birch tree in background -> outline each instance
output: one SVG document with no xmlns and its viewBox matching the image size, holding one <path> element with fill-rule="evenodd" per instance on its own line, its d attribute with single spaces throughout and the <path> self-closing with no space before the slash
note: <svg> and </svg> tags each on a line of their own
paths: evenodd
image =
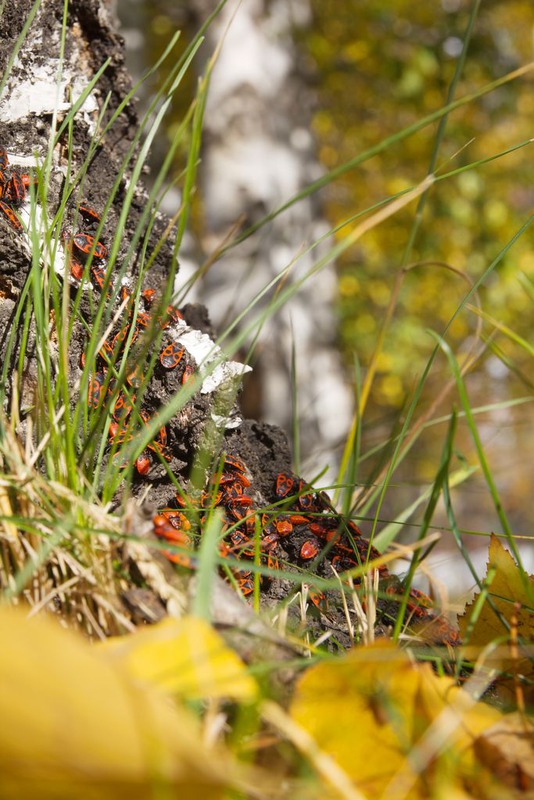
<svg viewBox="0 0 534 800">
<path fill-rule="evenodd" d="M 205 229 L 199 244 L 204 256 L 209 256 L 237 224 L 245 229 L 287 201 L 320 175 L 310 123 L 313 97 L 300 70 L 293 32 L 311 23 L 309 0 L 244 0 L 240 2 L 229 1 L 207 31 L 207 56 L 221 48 L 213 71 L 205 118 L 203 160 L 201 171 Z M 352 396 L 336 345 L 336 319 L 334 309 L 336 278 L 333 263 L 304 283 L 288 305 L 266 320 L 254 351 L 254 415 L 282 427 L 291 435 L 293 418 L 298 419 L 301 461 L 308 475 L 329 466 L 328 478 L 332 478 L 350 424 L 353 407 Z M 285 283 L 298 282 L 328 249 L 328 241 L 306 254 L 307 247 L 329 232 L 316 195 L 295 204 L 247 240 L 221 257 L 196 287 L 194 299 L 206 304 L 216 328 L 221 332 L 280 271 L 293 264 Z M 198 28 L 215 8 L 208 0 L 188 0 L 187 11 Z M 182 253 L 180 279 L 198 263 L 193 244 L 191 251 Z M 272 291 L 262 301 L 264 308 L 273 299 Z"/>
</svg>

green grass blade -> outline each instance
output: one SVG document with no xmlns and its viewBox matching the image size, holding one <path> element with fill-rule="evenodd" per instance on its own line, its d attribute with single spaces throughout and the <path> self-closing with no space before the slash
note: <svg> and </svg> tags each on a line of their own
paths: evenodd
<svg viewBox="0 0 534 800">
<path fill-rule="evenodd" d="M 394 521 L 390 522 L 384 526 L 374 540 L 374 545 L 380 552 L 384 552 L 396 539 L 402 529 L 418 508 L 428 502 L 434 487 L 428 487 L 419 497 L 396 516 Z M 474 466 L 466 466 L 448 474 L 446 483 L 449 489 L 454 488 L 463 484 L 474 474 L 478 471 L 478 467 Z"/>
<path fill-rule="evenodd" d="M 29 29 L 41 5 L 42 0 L 36 0 L 29 11 L 28 16 L 19 35 L 16 40 L 7 61 L 4 73 L 0 81 L 0 98 L 2 95 L 15 61 L 26 38 Z"/>
<path fill-rule="evenodd" d="M 448 477 L 453 453 L 453 445 L 456 432 L 456 415 L 452 414 L 443 448 L 439 467 L 433 482 L 430 488 L 428 501 L 424 513 L 418 536 L 418 543 L 422 542 L 426 538 L 439 499 L 442 493 L 442 488 Z M 396 642 L 402 630 L 411 588 L 415 574 L 420 562 L 422 554 L 421 547 L 416 547 L 413 551 L 405 582 L 405 591 L 394 626 L 393 637 Z"/>
<path fill-rule="evenodd" d="M 315 193 L 346 173 L 373 157 L 391 148 L 396 144 L 402 141 L 454 111 L 481 98 L 509 82 L 525 75 L 534 69 L 534 61 L 521 67 L 484 86 L 480 89 L 454 101 L 390 136 L 341 165 L 331 170 L 320 178 L 310 184 L 287 201 L 253 225 L 246 229 L 235 241 L 231 246 L 239 243 L 266 224 L 274 219 L 296 203 Z"/>
<path fill-rule="evenodd" d="M 504 509 L 490 466 L 488 462 L 475 419 L 471 409 L 467 389 L 458 363 L 448 344 L 441 337 L 437 337 L 439 346 L 443 351 L 448 359 L 451 370 L 455 378 L 460 399 L 466 418 L 468 429 L 475 447 L 478 459 L 492 499 L 493 504 L 508 544 L 519 567 L 519 574 L 525 588 L 531 597 L 534 593 L 527 575 L 523 567 L 520 553 L 516 545 L 513 533 Z"/>
<path fill-rule="evenodd" d="M 462 51 L 456 62 L 454 74 L 448 91 L 446 105 L 450 105 L 453 101 L 459 80 L 464 68 L 468 49 L 480 5 L 480 0 L 475 0 L 472 4 L 466 32 L 462 39 Z M 414 219 L 401 261 L 401 266 L 406 267 L 410 260 L 414 244 L 421 225 L 428 195 L 426 191 L 419 199 Z M 427 171 L 430 175 L 435 172 L 439 152 L 442 144 L 449 115 L 448 113 L 440 118 Z"/>
<path fill-rule="evenodd" d="M 193 605 L 193 613 L 198 616 L 207 620 L 211 620 L 211 613 L 213 593 L 213 583 L 217 572 L 219 560 L 218 545 L 221 538 L 222 526 L 222 517 L 220 509 L 213 509 L 209 515 L 201 536 L 198 558 L 198 568 L 196 572 L 196 587 Z"/>
</svg>

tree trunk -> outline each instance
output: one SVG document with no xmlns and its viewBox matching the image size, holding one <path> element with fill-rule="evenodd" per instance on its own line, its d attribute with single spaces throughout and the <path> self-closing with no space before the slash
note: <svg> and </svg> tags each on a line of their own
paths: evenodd
<svg viewBox="0 0 534 800">
<path fill-rule="evenodd" d="M 311 23 L 310 0 L 289 0 L 285 3 L 269 3 L 264 0 L 229 1 L 206 33 L 206 61 L 223 42 L 212 76 L 204 129 L 203 155 L 200 167 L 205 228 L 198 241 L 188 235 L 181 253 L 182 274 L 193 275 L 202 256 L 210 258 L 229 232 L 258 222 L 320 175 L 310 123 L 315 97 L 308 85 L 307 68 L 295 42 L 297 31 Z M 289 432 L 296 416 L 300 430 L 300 452 L 295 452 L 295 460 L 304 462 L 304 472 L 316 473 L 331 465 L 324 482 L 335 477 L 340 452 L 352 419 L 353 399 L 336 345 L 337 324 L 335 315 L 336 281 L 332 264 L 301 287 L 285 308 L 265 322 L 253 356 L 254 372 L 245 379 L 244 413 L 273 422 Z M 207 304 L 219 332 L 238 315 L 252 298 L 308 245 L 329 231 L 317 195 L 299 202 L 247 240 L 216 261 L 205 278 L 193 287 L 191 296 Z M 140 75 L 144 52 L 155 44 L 143 35 L 147 23 L 142 6 L 119 1 L 119 9 L 128 33 L 131 68 Z M 186 3 L 170 4 L 163 11 L 187 38 L 197 31 L 215 5 L 209 0 L 190 0 Z M 284 286 L 297 282 L 329 246 L 328 239 L 310 254 L 299 257 L 284 280 Z M 277 290 L 264 296 L 255 313 L 269 304 Z M 166 139 L 162 136 L 156 158 L 166 156 Z M 180 203 L 170 192 L 169 211 Z M 293 347 L 296 355 L 296 369 L 293 377 Z"/>
<path fill-rule="evenodd" d="M 0 217 L 0 372 L 6 375 L 0 421 L 0 467 L 8 476 L 20 468 L 24 477 L 49 475 L 52 495 L 65 481 L 64 491 L 70 492 L 69 475 L 61 473 L 65 453 L 47 452 L 47 435 L 52 427 L 62 436 L 80 395 L 77 387 L 82 375 L 82 357 L 87 351 L 87 331 L 102 293 L 88 282 L 81 284 L 72 274 L 72 236 L 81 216 L 76 211 L 82 198 L 101 213 L 111 199 L 99 239 L 111 247 L 120 214 L 124 210 L 139 148 L 133 146 L 139 123 L 124 62 L 123 44 L 108 4 L 83 0 L 70 3 L 64 58 L 60 63 L 63 0 L 43 2 L 28 27 L 22 46 L 11 65 L 14 45 L 31 15 L 31 0 L 14 0 L 0 18 L 0 72 L 6 77 L 0 101 L 0 155 L 5 166 L 0 185 L 4 190 L 6 176 L 39 173 L 50 157 L 49 179 L 44 192 L 39 184 L 35 203 L 3 195 Z M 8 521 L 0 533 L 3 557 L 0 561 L 0 590 L 12 589 L 13 571 L 23 573 L 31 560 L 33 570 L 21 593 L 26 601 L 64 615 L 90 635 L 124 631 L 125 613 L 135 622 L 155 620 L 183 604 L 184 582 L 194 584 L 189 573 L 179 576 L 162 554 L 132 540 L 154 537 L 154 511 L 176 504 L 176 486 L 161 462 L 154 458 L 148 476 L 135 475 L 127 490 L 135 499 L 150 501 L 140 509 L 134 501 L 124 506 L 120 491 L 111 499 L 126 537 L 115 556 L 114 538 L 96 566 L 84 556 L 78 566 L 47 540 L 46 533 L 34 552 L 24 533 Z M 244 368 L 238 362 L 222 361 L 214 371 L 200 363 L 206 350 L 213 352 L 213 331 L 205 307 L 191 303 L 182 309 L 184 320 L 173 321 L 162 333 L 173 341 L 187 341 L 187 360 L 203 380 L 198 392 L 165 425 L 170 470 L 186 492 L 192 465 L 198 454 L 211 449 L 216 458 L 220 450 L 246 463 L 258 509 L 273 501 L 276 474 L 292 469 L 285 433 L 273 426 L 242 419 L 235 397 L 235 385 Z M 106 263 L 118 293 L 118 274 L 123 270 L 122 286 L 134 285 L 147 235 L 146 254 L 155 253 L 144 287 L 163 291 L 173 265 L 173 234 L 166 236 L 170 221 L 155 209 L 132 253 L 128 247 L 147 208 L 148 194 L 141 181 L 135 187 L 116 261 Z M 61 308 L 76 316 L 67 350 L 68 365 L 62 364 L 58 320 L 51 302 L 49 319 L 44 320 L 48 335 L 42 340 L 43 325 L 37 326 L 31 292 L 39 281 L 46 296 L 56 278 L 67 302 Z M 149 415 L 167 408 L 181 388 L 181 378 L 160 367 L 155 369 L 142 398 L 142 410 Z M 89 491 L 88 498 L 72 498 L 72 509 L 95 508 L 97 527 L 117 531 L 117 516 L 106 517 Z M 85 484 L 91 485 L 93 464 L 84 459 L 85 446 L 93 435 L 91 427 L 75 432 L 82 444 L 76 469 L 85 472 Z M 69 126 L 59 133 L 63 120 L 107 59 L 108 64 Z M 54 390 L 58 374 L 68 369 L 69 399 L 65 406 Z M 124 323 L 126 311 L 119 298 L 106 300 L 110 317 L 119 314 L 114 333 Z M 99 582 L 85 583 L 94 568 L 102 579 L 103 562 L 110 571 L 106 590 Z M 49 369 L 51 391 L 39 397 L 44 362 Z M 128 582 L 111 567 L 111 558 L 119 558 L 128 572 Z M 237 614 L 231 602 L 218 603 L 218 617 Z M 65 205 L 60 229 L 52 231 L 52 221 L 61 204 Z M 13 501 L 25 516 L 24 493 Z M 60 588 L 72 581 L 79 587 L 73 593 Z M 88 156 L 86 176 L 76 180 Z M 230 591 L 242 613 L 242 602 Z M 100 592 L 110 591 L 101 604 Z M 40 569 L 39 552 L 45 560 Z"/>
<path fill-rule="evenodd" d="M 76 0 L 70 4 L 64 61 L 60 63 L 62 2 L 55 0 L 40 4 L 9 74 L 8 67 L 14 44 L 28 20 L 32 5 L 28 0 L 18 0 L 6 7 L 0 22 L 1 45 L 0 67 L 7 80 L 0 102 L 0 146 L 7 150 L 9 172 L 30 172 L 36 163 L 42 164 L 50 148 L 52 160 L 45 210 L 39 197 L 38 214 L 48 217 L 48 227 L 66 190 L 72 189 L 67 215 L 75 225 L 77 203 L 82 199 L 101 211 L 110 197 L 114 199 L 106 217 L 102 239 L 110 243 L 124 204 L 138 150 L 127 157 L 140 125 L 131 93 L 131 81 L 124 64 L 123 42 L 109 4 L 97 1 Z M 218 372 L 215 382 L 206 380 L 185 411 L 169 421 L 169 431 L 175 457 L 171 465 L 176 472 L 186 477 L 195 453 L 205 438 L 205 428 L 212 423 L 221 395 L 233 389 L 235 376 L 244 370 L 235 362 L 227 362 Z M 250 421 L 244 424 L 236 406 L 225 415 L 224 448 L 239 455 L 258 475 L 259 486 L 270 492 L 276 471 L 290 468 L 288 448 L 282 431 Z M 0 345 L 3 362 L 15 319 L 14 314 L 30 270 L 29 237 L 10 226 L 4 214 L 0 214 Z M 173 263 L 173 238 L 164 236 L 169 221 L 157 211 L 149 237 L 148 252 L 157 251 L 146 285 L 161 291 Z M 124 281 L 131 283 L 137 273 L 142 241 L 133 254 L 128 255 L 129 242 L 147 206 L 148 195 L 143 185 L 137 184 L 114 270 L 126 269 Z M 190 304 L 183 309 L 185 319 L 184 336 L 200 352 L 213 334 L 205 308 Z M 164 407 L 180 387 L 171 374 L 153 378 L 146 392 L 147 414 Z M 80 374 L 79 362 L 87 338 L 82 325 L 75 325 L 69 351 L 73 391 Z M 22 404 L 31 407 L 46 398 L 35 398 L 35 363 L 29 354 L 24 367 Z M 70 132 L 68 127 L 58 136 L 61 122 L 107 59 L 108 65 L 76 115 Z M 157 506 L 166 505 L 175 492 L 169 480 L 157 471 L 152 483 L 151 501 Z M 59 242 L 53 264 L 47 264 L 64 278 L 64 286 L 74 290 L 65 262 L 60 230 L 55 232 Z M 94 146 L 95 136 L 99 141 L 89 162 L 86 177 L 76 186 L 74 178 Z M 43 265 L 51 261 L 41 225 Z M 20 207 L 22 219 L 29 223 L 29 202 Z M 12 368 L 16 370 L 18 351 L 11 347 Z M 84 296 L 81 306 L 82 317 L 87 310 L 88 301 Z M 6 387 L 8 404 L 15 395 Z M 55 135 L 58 143 L 52 148 L 49 144 Z M 30 339 L 36 334 L 32 323 L 30 327 Z M 119 175 L 118 190 L 113 188 Z M 24 419 L 20 429 L 24 436 Z"/>
<path fill-rule="evenodd" d="M 202 175 L 203 201 L 207 231 L 202 244 L 208 254 L 236 224 L 253 225 L 301 191 L 320 174 L 310 124 L 313 101 L 294 39 L 297 28 L 311 24 L 309 0 L 290 0 L 284 3 L 248 0 L 241 3 L 229 1 L 206 33 L 210 52 L 223 43 L 213 71 L 206 114 Z M 290 432 L 294 414 L 300 429 L 300 454 L 308 472 L 319 472 L 328 464 L 333 478 L 340 450 L 350 426 L 353 403 L 336 344 L 336 319 L 333 311 L 337 286 L 332 264 L 308 279 L 284 308 L 265 321 L 255 355 L 256 370 L 247 382 L 255 382 L 255 413 Z M 298 282 L 328 249 L 329 240 L 308 254 L 304 249 L 329 231 L 316 195 L 301 200 L 219 260 L 199 286 L 200 299 L 209 304 L 214 323 L 221 330 L 284 268 L 293 264 L 283 286 Z M 186 8 L 196 10 L 198 24 L 205 19 L 211 4 L 203 0 L 190 0 Z M 260 308 L 266 308 L 276 293 L 276 288 L 263 299 Z M 297 368 L 293 374 L 293 349 Z"/>
<path fill-rule="evenodd" d="M 57 541 L 46 540 L 46 532 L 64 535 L 63 518 L 67 516 L 74 549 L 79 542 L 76 515 L 92 520 L 87 526 L 112 524 L 93 496 L 107 487 L 92 485 L 91 457 L 82 458 L 94 428 L 81 422 L 75 432 L 71 412 L 78 399 L 77 386 L 82 375 L 81 356 L 86 355 L 87 327 L 98 323 L 95 306 L 110 314 L 104 328 L 123 347 L 125 330 L 133 333 L 132 285 L 145 253 L 153 254 L 145 288 L 162 290 L 176 265 L 170 222 L 155 210 L 145 218 L 149 198 L 141 182 L 128 192 L 140 165 L 135 145 L 139 122 L 130 97 L 130 81 L 124 66 L 122 43 L 106 4 L 81 0 L 71 3 L 62 62 L 62 0 L 44 1 L 30 20 L 31 3 L 21 0 L 10 5 L 0 20 L 0 65 L 5 81 L 0 103 L 0 188 L 0 352 L 7 385 L 2 387 L 12 425 L 0 424 L 2 466 L 7 476 L 19 474 L 24 485 L 40 483 L 32 501 L 36 519 L 24 524 L 26 495 L 12 492 L 21 514 L 7 512 L 2 534 L 1 587 L 13 589 L 12 556 L 20 556 L 19 579 L 30 565 L 31 582 L 41 573 L 42 582 L 35 603 L 54 607 L 70 594 L 71 561 L 58 573 Z M 234 361 L 215 363 L 202 355 L 213 350 L 210 321 L 204 308 L 190 304 L 163 323 L 166 307 L 156 315 L 146 311 L 144 326 L 161 321 L 162 345 L 135 414 L 129 411 L 142 432 L 146 415 L 169 409 L 157 459 L 147 475 L 140 469 L 127 488 L 135 497 L 144 497 L 179 520 L 180 532 L 187 529 L 176 498 L 176 481 L 188 494 L 191 464 L 198 453 L 224 454 L 224 479 L 209 498 L 225 518 L 223 553 L 241 559 L 235 576 L 246 594 L 254 590 L 251 558 L 268 568 L 260 587 L 265 603 L 279 603 L 305 576 L 300 605 L 289 603 L 299 626 L 306 595 L 322 611 L 327 599 L 314 586 L 314 575 L 331 580 L 333 567 L 343 573 L 379 556 L 354 523 L 337 515 L 328 498 L 292 474 L 287 439 L 278 427 L 241 418 L 233 389 L 244 368 Z M 298 190 L 306 176 L 301 161 L 284 142 L 310 153 L 311 143 L 302 128 L 288 122 L 296 93 L 282 91 L 289 82 L 289 62 L 265 41 L 263 77 L 251 91 L 237 73 L 234 115 L 225 60 L 231 58 L 232 49 L 221 57 L 222 72 L 215 79 L 208 128 L 212 143 L 206 153 L 207 217 L 214 232 L 222 232 L 243 210 L 253 222 L 255 203 L 265 212 Z M 306 401 L 311 403 L 317 386 L 336 392 L 329 373 L 327 309 L 315 303 L 329 291 L 318 275 L 293 311 L 269 329 L 274 344 L 288 356 L 291 325 L 310 342 L 318 330 L 324 345 L 309 352 Z M 311 205 L 297 205 L 286 220 L 276 220 L 267 240 L 259 236 L 231 258 L 242 285 L 256 259 L 271 276 L 297 253 L 301 240 L 317 235 Z M 77 213 L 82 198 L 100 211 L 110 202 L 98 239 L 100 268 L 78 274 L 72 252 L 76 241 L 70 226 L 82 224 Z M 135 395 L 147 352 L 130 366 L 127 355 L 122 383 L 94 345 L 92 358 L 103 360 L 109 378 L 113 377 L 115 396 L 104 404 L 96 379 L 86 404 L 102 415 L 110 430 L 127 382 Z M 236 162 L 239 149 L 253 162 L 272 157 L 257 193 L 248 170 L 230 186 L 227 178 L 218 177 L 221 159 Z M 176 343 L 188 353 L 184 357 L 198 379 L 198 389 L 173 417 L 170 405 L 183 386 L 182 375 L 164 362 L 176 355 Z M 154 532 L 153 510 L 128 506 L 119 521 L 129 539 Z M 329 606 L 328 629 L 337 631 L 333 647 L 346 640 L 346 605 Z M 86 614 L 91 630 L 103 634 L 95 618 L 103 612 L 99 572 L 93 575 L 94 612 Z M 250 13 L 264 8 L 251 1 L 239 22 L 242 44 L 255 34 Z M 35 203 L 27 200 L 23 177 L 38 163 L 40 179 Z M 73 468 L 80 480 L 71 482 L 64 443 L 69 433 L 80 446 Z M 109 584 L 122 585 L 123 577 L 111 562 L 112 548 L 106 547 Z M 29 536 L 40 532 L 42 510 L 45 542 L 35 560 Z M 273 116 L 268 127 L 265 108 L 280 93 L 284 112 Z M 232 133 L 226 145 L 220 130 L 209 129 L 219 115 Z M 87 98 L 66 127 L 62 123 L 87 87 Z M 68 397 L 56 393 L 57 380 L 69 371 Z M 457 641 L 457 636 L 439 624 L 438 641 Z M 139 558 L 129 558 L 130 578 L 135 581 L 132 560 L 148 586 Z M 286 383 L 270 377 L 268 391 L 286 391 Z M 111 244 L 126 210 L 125 234 Z M 13 48 L 27 23 L 26 35 L 14 61 Z M 80 588 L 81 605 L 74 605 L 73 620 L 78 620 L 86 597 Z M 128 591 L 129 604 L 146 606 L 146 601 Z M 421 608 L 417 621 L 431 622 L 434 616 Z M 324 619 L 312 621 L 318 637 L 324 633 Z M 392 578 L 383 564 L 379 573 L 391 589 Z M 86 571 L 83 559 L 76 566 L 75 583 Z M 52 220 L 59 207 L 61 220 L 54 231 Z M 104 64 L 101 76 L 89 92 L 91 81 Z M 161 605 L 154 605 L 152 620 L 162 613 Z M 307 265 L 297 263 L 293 281 Z M 111 243 L 109 258 L 101 238 Z M 193 553 L 185 565 L 195 569 Z M 170 479 L 164 460 L 168 461 L 174 480 Z M 246 68 L 252 74 L 255 55 Z M 250 283 L 259 279 L 251 269 Z M 403 593 L 396 582 L 393 594 Z M 70 335 L 70 314 L 75 322 Z"/>
</svg>

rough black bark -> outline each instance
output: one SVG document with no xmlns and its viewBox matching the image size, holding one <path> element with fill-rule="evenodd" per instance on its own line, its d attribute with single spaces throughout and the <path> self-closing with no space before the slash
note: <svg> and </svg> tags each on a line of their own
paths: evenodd
<svg viewBox="0 0 534 800">
<path fill-rule="evenodd" d="M 110 5 L 99 1 L 74 0 L 70 6 L 58 112 L 59 121 L 75 99 L 106 60 L 111 61 L 73 124 L 72 170 L 79 167 L 89 151 L 97 118 L 104 105 L 103 126 L 125 104 L 113 125 L 103 138 L 90 163 L 82 197 L 97 209 L 103 208 L 111 193 L 117 175 L 121 175 L 121 185 L 105 222 L 104 234 L 111 236 L 123 202 L 125 188 L 131 178 L 131 164 L 123 163 L 137 131 L 138 119 L 134 100 L 124 103 L 131 89 L 131 81 L 124 64 L 124 49 Z M 36 15 L 13 67 L 0 102 L 0 145 L 8 151 L 10 168 L 26 171 L 46 155 L 53 132 L 55 93 L 59 63 L 62 2 L 51 1 L 43 4 Z M 224 448 L 244 460 L 257 481 L 258 491 L 270 497 L 275 473 L 290 466 L 290 455 L 284 434 L 276 428 L 251 421 L 227 432 Z M 23 236 L 14 231 L 2 217 L 0 221 L 0 351 L 2 355 L 12 326 L 14 310 L 30 267 L 29 252 Z M 212 410 L 212 398 L 198 396 L 185 413 L 170 422 L 170 434 L 177 457 L 172 466 L 185 477 L 201 435 L 201 429 Z M 32 8 L 29 0 L 18 0 L 8 5 L 0 22 L 0 68 L 4 74 L 14 45 Z M 49 202 L 48 217 L 53 216 L 65 180 L 68 148 L 66 134 L 55 146 L 51 183 L 48 188 Z M 160 408 L 178 387 L 171 374 L 154 377 L 145 397 L 148 410 Z M 150 287 L 159 289 L 165 284 L 172 261 L 172 235 L 161 247 L 150 271 Z M 119 256 L 119 264 L 127 249 L 129 231 L 133 232 L 147 203 L 147 194 L 143 185 L 138 185 L 128 219 L 126 235 Z M 211 334 L 208 312 L 204 307 L 190 305 L 183 309 L 187 324 Z M 174 492 L 169 482 L 156 476 L 150 498 L 155 506 L 165 505 Z M 84 331 L 76 327 L 70 349 L 72 354 L 71 375 L 76 378 L 85 338 Z M 158 212 L 149 245 L 153 248 L 168 224 L 168 220 Z M 128 266 L 127 275 L 135 276 L 137 265 L 135 257 Z M 33 371 L 30 362 L 27 366 L 28 375 Z M 74 196 L 71 211 L 75 214 Z"/>
</svg>

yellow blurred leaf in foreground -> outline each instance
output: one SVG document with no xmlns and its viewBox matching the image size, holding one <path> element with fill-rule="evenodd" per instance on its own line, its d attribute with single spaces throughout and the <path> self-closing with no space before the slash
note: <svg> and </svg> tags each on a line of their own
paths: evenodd
<svg viewBox="0 0 534 800">
<path fill-rule="evenodd" d="M 168 618 L 155 625 L 143 629 L 129 636 L 110 639 L 98 646 L 99 651 L 112 663 L 120 663 L 133 678 L 155 685 L 165 691 L 188 698 L 229 698 L 242 701 L 254 700 L 258 687 L 239 658 L 207 622 L 196 617 L 184 617 L 180 619 Z"/>
<path fill-rule="evenodd" d="M 233 763 L 203 743 L 194 718 L 158 691 L 140 688 L 124 671 L 116 667 L 93 646 L 76 635 L 61 628 L 55 620 L 43 617 L 28 620 L 23 611 L 3 608 L 0 612 L 0 639 L 2 651 L 0 663 L 0 797 L 5 800 L 12 798 L 94 800 L 180 797 L 219 798 L 237 777 Z"/>
<path fill-rule="evenodd" d="M 373 646 L 357 648 L 345 657 L 319 664 L 309 669 L 299 682 L 291 711 L 294 720 L 311 734 L 320 749 L 330 755 L 352 780 L 364 797 L 396 799 L 427 797 L 428 785 L 462 793 L 461 785 L 455 786 L 457 776 L 473 769 L 473 741 L 500 718 L 499 712 L 483 704 L 474 702 L 465 691 L 456 687 L 451 679 L 437 677 L 429 665 L 413 664 L 405 654 L 389 642 L 377 642 Z"/>
</svg>

